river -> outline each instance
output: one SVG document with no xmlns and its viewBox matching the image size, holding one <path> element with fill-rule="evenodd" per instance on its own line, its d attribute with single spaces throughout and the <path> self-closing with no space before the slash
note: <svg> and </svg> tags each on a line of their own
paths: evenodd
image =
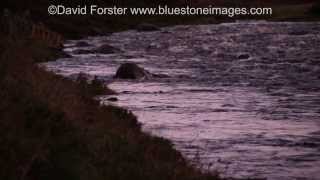
<svg viewBox="0 0 320 180">
<path fill-rule="evenodd" d="M 101 37 L 90 37 L 81 41 L 89 43 L 90 47 L 78 47 L 74 45 L 79 41 L 68 41 L 64 50 L 73 56 L 44 64 L 49 70 L 72 78 L 81 72 L 103 79 L 113 89 L 119 92 L 117 102 L 108 102 L 109 95 L 99 97 L 102 103 L 115 105 L 127 108 L 134 112 L 143 126 L 143 130 L 152 134 L 170 139 L 176 148 L 190 161 L 204 170 L 217 170 L 225 177 L 248 178 L 246 177 L 266 178 L 272 180 L 281 180 L 302 179 L 315 180 L 320 178 L 320 23 L 312 22 L 308 23 L 270 22 L 259 21 L 247 22 L 246 21 L 213 25 L 200 25 L 165 27 L 159 31 L 149 32 L 125 31 Z M 169 75 L 167 78 L 154 78 L 138 80 L 116 80 L 112 78 L 119 66 L 126 62 L 133 62 L 153 73 Z M 123 51 L 112 54 L 75 54 L 76 50 L 83 49 L 88 50 L 107 43 Z"/>
</svg>

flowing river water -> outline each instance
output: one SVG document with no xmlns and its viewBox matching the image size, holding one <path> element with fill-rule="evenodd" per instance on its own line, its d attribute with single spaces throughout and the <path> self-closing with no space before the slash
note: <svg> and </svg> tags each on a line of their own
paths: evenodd
<svg viewBox="0 0 320 180">
<path fill-rule="evenodd" d="M 320 179 L 320 23 L 278 23 L 259 21 L 255 22 L 242 22 L 213 25 L 179 26 L 163 28 L 159 31 L 149 32 L 125 31 L 102 37 L 92 37 L 83 40 L 91 45 L 87 47 L 76 47 L 77 40 L 66 43 L 65 51 L 71 54 L 72 58 L 61 59 L 44 64 L 48 69 L 65 76 L 72 77 L 81 72 L 103 79 L 113 89 L 119 92 L 117 102 L 107 102 L 108 96 L 99 97 L 102 103 L 118 105 L 132 110 L 142 124 L 145 131 L 171 140 L 176 148 L 190 161 L 205 170 L 217 170 L 225 177 L 248 178 L 265 178 L 273 180 L 300 179 Z M 138 80 L 114 80 L 113 76 L 119 66 L 126 62 L 133 62 L 155 74 L 167 74 L 167 78 L 153 78 Z M 112 54 L 75 54 L 76 50 L 83 49 L 88 50 L 104 44 L 108 44 L 123 51 Z"/>
</svg>

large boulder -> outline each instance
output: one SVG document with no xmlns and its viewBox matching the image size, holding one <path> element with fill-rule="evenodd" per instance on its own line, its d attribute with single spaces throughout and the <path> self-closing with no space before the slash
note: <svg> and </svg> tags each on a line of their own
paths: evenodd
<svg viewBox="0 0 320 180">
<path fill-rule="evenodd" d="M 136 28 L 137 31 L 156 31 L 160 30 L 160 28 L 152 24 L 144 23 L 143 24 L 139 24 Z"/>
<path fill-rule="evenodd" d="M 124 79 L 135 79 L 148 78 L 151 74 L 143 68 L 139 67 L 137 64 L 133 63 L 125 63 L 120 66 L 116 73 L 115 78 Z"/>
</svg>

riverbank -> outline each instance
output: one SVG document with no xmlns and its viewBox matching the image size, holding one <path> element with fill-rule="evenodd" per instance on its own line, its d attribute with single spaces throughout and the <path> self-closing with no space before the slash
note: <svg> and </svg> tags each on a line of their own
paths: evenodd
<svg viewBox="0 0 320 180">
<path fill-rule="evenodd" d="M 36 66 L 35 62 L 57 59 L 59 51 L 48 48 L 46 44 L 26 39 L 14 39 L 10 37 L 1 36 L 1 65 L 0 94 L 1 98 L 0 109 L 1 129 L 0 150 L 2 155 L 0 159 L 1 170 L 0 175 L 1 179 L 130 179 L 215 179 L 219 179 L 216 175 L 202 173 L 189 165 L 183 158 L 180 153 L 173 149 L 171 143 L 164 139 L 151 136 L 142 132 L 135 116 L 126 110 L 121 108 L 110 106 L 101 106 L 93 97 L 98 93 L 102 93 L 101 89 L 89 84 L 83 79 L 73 81 L 48 72 Z M 103 88 L 106 94 L 115 93 L 107 88 Z"/>
</svg>

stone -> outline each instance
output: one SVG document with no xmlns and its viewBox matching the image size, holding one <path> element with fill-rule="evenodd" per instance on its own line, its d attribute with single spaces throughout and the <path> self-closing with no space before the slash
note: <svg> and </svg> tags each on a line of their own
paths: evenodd
<svg viewBox="0 0 320 180">
<path fill-rule="evenodd" d="M 124 79 L 139 79 L 147 77 L 151 74 L 150 73 L 144 69 L 138 66 L 137 64 L 133 63 L 124 63 L 126 64 L 122 64 L 118 69 L 116 73 L 115 78 Z"/>
<path fill-rule="evenodd" d="M 308 34 L 308 32 L 306 31 L 293 31 L 288 33 L 290 34 L 288 35 L 298 36 L 302 36 Z"/>
<path fill-rule="evenodd" d="M 75 46 L 78 47 L 86 47 L 90 46 L 90 44 L 84 41 L 80 41 L 76 43 Z"/>
<path fill-rule="evenodd" d="M 79 50 L 74 50 L 73 53 L 76 54 L 80 55 L 83 54 L 92 54 L 95 52 L 91 50 L 77 49 Z"/>
<path fill-rule="evenodd" d="M 238 56 L 238 59 L 249 59 L 251 57 L 247 54 L 242 54 Z"/>
<path fill-rule="evenodd" d="M 106 100 L 113 102 L 119 101 L 118 100 L 118 98 L 114 97 L 111 97 Z"/>
<path fill-rule="evenodd" d="M 171 76 L 164 74 L 152 74 L 152 77 L 159 78 L 168 78 Z"/>
<path fill-rule="evenodd" d="M 121 50 L 112 46 L 111 46 L 107 44 L 106 44 L 104 45 L 103 45 L 98 48 L 94 50 L 94 52 L 102 54 L 110 54 L 117 53 L 121 52 Z"/>
</svg>

